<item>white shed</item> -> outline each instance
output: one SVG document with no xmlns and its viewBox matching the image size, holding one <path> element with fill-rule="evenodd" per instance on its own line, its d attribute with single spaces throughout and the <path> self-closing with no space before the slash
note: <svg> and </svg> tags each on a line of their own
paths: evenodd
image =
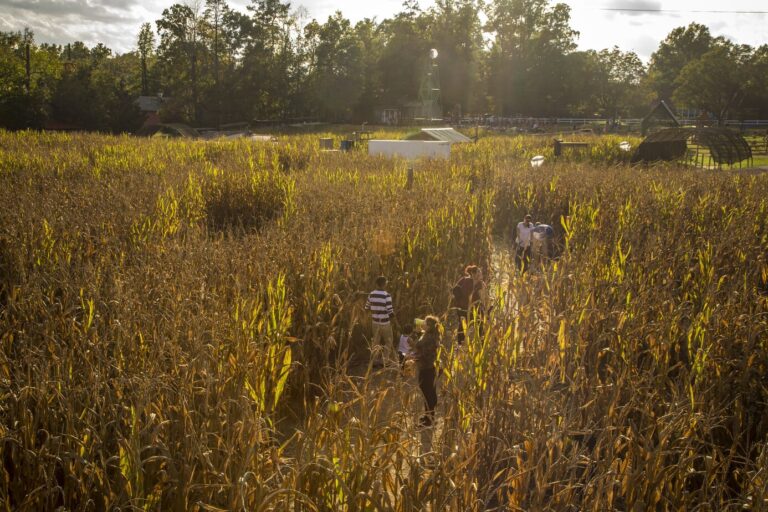
<svg viewBox="0 0 768 512">
<path fill-rule="evenodd" d="M 411 140 L 370 140 L 368 143 L 368 151 L 369 155 L 376 155 L 392 157 L 398 157 L 411 160 L 421 158 L 450 159 L 450 143 L 446 142 Z"/>
</svg>

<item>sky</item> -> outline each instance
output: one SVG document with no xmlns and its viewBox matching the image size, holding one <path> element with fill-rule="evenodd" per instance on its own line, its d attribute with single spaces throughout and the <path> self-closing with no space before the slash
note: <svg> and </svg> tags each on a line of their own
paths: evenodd
<svg viewBox="0 0 768 512">
<path fill-rule="evenodd" d="M 580 49 L 601 49 L 616 46 L 625 51 L 634 51 L 646 62 L 659 43 L 674 28 L 696 22 L 707 25 L 714 36 L 724 36 L 737 43 L 755 46 L 768 43 L 768 0 L 560 0 L 571 6 L 571 27 L 580 32 L 577 42 Z M 101 42 L 119 53 L 133 50 L 140 25 L 145 22 L 154 23 L 160 16 L 163 10 L 173 4 L 175 0 L 0 0 L 0 31 L 16 31 L 28 27 L 34 30 L 36 41 L 60 44 L 80 40 L 91 46 Z M 323 21 L 337 9 L 353 22 L 369 16 L 381 20 L 402 10 L 402 0 L 292 0 L 292 7 L 304 6 L 309 17 Z M 229 6 L 244 11 L 249 0 L 229 0 Z M 426 9 L 433 4 L 433 0 L 420 0 L 421 7 Z M 748 13 L 743 11 L 765 11 L 762 13 Z"/>
</svg>

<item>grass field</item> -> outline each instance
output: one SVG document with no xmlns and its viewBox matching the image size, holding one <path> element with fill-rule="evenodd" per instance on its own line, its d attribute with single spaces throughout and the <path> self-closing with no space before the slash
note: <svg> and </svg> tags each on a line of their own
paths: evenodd
<svg viewBox="0 0 768 512">
<path fill-rule="evenodd" d="M 84 135 L 0 133 L 0 502 L 5 510 L 257 510 L 261 511 L 764 510 L 768 505 L 768 380 L 768 176 L 670 167 L 631 168 L 615 137 L 591 138 L 591 152 L 553 160 L 549 138 L 491 137 L 455 148 L 450 162 L 418 162 L 412 189 L 405 189 L 407 163 L 366 156 L 365 152 L 320 153 L 316 135 L 285 137 L 279 143 L 193 142 Z M 388 275 L 399 324 L 432 313 L 443 316 L 447 339 L 440 352 L 438 426 L 423 430 L 416 425 L 423 403 L 412 377 L 365 366 L 369 325 L 363 303 L 376 275 Z M 469 261 L 484 266 L 495 302 L 482 338 L 477 330 L 462 349 L 449 342 L 455 321 L 447 312 L 451 286 Z M 510 230 L 526 211 L 554 227 L 562 253 L 556 262 L 525 275 L 511 274 L 505 250 Z M 533 170 L 528 162 L 537 153 L 548 158 L 544 166 Z"/>
<path fill-rule="evenodd" d="M 753 166 L 756 167 L 768 167 L 768 155 L 755 155 L 757 156 L 753 156 Z"/>
<path fill-rule="evenodd" d="M 687 164 L 692 166 L 710 170 L 718 170 L 718 165 L 711 158 L 709 147 L 699 146 L 695 144 L 689 144 L 688 148 L 690 157 Z M 720 170 L 729 170 L 768 167 L 768 156 L 762 150 L 762 145 L 760 152 L 753 151 L 751 160 L 746 160 L 732 164 L 720 164 Z"/>
</svg>

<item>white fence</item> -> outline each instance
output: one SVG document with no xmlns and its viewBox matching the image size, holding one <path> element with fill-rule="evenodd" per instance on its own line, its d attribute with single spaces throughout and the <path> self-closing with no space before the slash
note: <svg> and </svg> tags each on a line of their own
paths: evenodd
<svg viewBox="0 0 768 512">
<path fill-rule="evenodd" d="M 477 124 L 490 127 L 503 126 L 531 127 L 535 126 L 542 127 L 553 124 L 577 127 L 593 125 L 605 125 L 609 119 L 597 118 L 543 118 L 525 117 L 513 118 L 489 117 L 477 120 L 473 120 L 469 118 L 462 120 L 462 125 L 471 126 Z M 732 128 L 747 129 L 757 129 L 768 128 L 768 120 L 726 120 L 725 125 Z M 617 121 L 623 126 L 627 126 L 631 129 L 639 128 L 642 122 L 642 118 L 628 118 Z M 679 118 L 681 125 L 686 126 L 694 126 L 700 121 L 696 118 Z M 710 122 L 714 124 L 715 120 Z"/>
</svg>

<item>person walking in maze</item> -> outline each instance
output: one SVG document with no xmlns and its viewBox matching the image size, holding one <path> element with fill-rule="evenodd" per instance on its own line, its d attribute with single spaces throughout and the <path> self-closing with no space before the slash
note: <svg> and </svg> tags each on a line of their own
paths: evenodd
<svg viewBox="0 0 768 512">
<path fill-rule="evenodd" d="M 533 231 L 535 227 L 532 221 L 532 215 L 526 214 L 523 221 L 518 223 L 516 227 L 515 239 L 516 245 L 516 251 L 515 258 L 516 268 L 523 273 L 527 271 L 531 257 L 531 244 L 533 235 Z"/>
<path fill-rule="evenodd" d="M 365 308 L 366 310 L 370 311 L 372 320 L 372 340 L 371 347 L 372 351 L 380 351 L 380 355 L 376 359 L 376 363 L 382 365 L 386 362 L 394 362 L 394 353 L 393 332 L 391 322 L 394 318 L 394 313 L 391 295 L 386 290 L 387 282 L 387 278 L 383 276 L 379 276 L 376 280 L 376 288 L 369 293 Z"/>
<path fill-rule="evenodd" d="M 439 319 L 434 316 L 426 316 L 424 324 L 424 332 L 413 345 L 413 354 L 417 367 L 418 382 L 425 399 L 425 413 L 420 419 L 420 426 L 432 426 L 434 422 L 435 409 L 438 402 L 436 383 L 437 376 L 436 361 L 438 348 L 440 344 L 440 338 Z"/>
<path fill-rule="evenodd" d="M 480 298 L 484 285 L 482 273 L 481 269 L 475 265 L 468 265 L 464 270 L 464 274 L 456 284 L 452 290 L 452 307 L 456 310 L 459 323 L 457 337 L 457 342 L 460 346 L 465 340 L 465 333 L 464 326 L 468 321 L 468 314 L 471 308 Z"/>
</svg>

